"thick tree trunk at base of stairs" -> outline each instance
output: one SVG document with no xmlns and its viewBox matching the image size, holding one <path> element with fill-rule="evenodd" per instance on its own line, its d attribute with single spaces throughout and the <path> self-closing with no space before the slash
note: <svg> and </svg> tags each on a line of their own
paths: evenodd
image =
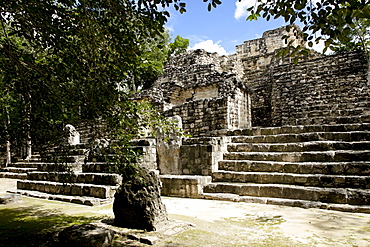
<svg viewBox="0 0 370 247">
<path fill-rule="evenodd" d="M 138 174 L 128 181 L 124 181 L 118 191 L 115 195 L 115 199 L 113 205 L 113 210 L 115 217 L 114 225 L 122 227 L 145 230 L 150 231 L 154 231 L 159 229 L 167 224 L 168 218 L 167 212 L 165 206 L 162 201 L 160 195 L 160 189 L 161 187 L 159 177 L 152 171 L 145 169 L 140 169 Z"/>
</svg>

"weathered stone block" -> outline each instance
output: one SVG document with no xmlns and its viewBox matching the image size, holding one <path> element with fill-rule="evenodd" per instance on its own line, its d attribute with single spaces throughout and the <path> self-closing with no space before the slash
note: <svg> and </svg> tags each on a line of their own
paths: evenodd
<svg viewBox="0 0 370 247">
<path fill-rule="evenodd" d="M 209 176 L 196 176 L 174 175 L 159 175 L 162 183 L 162 195 L 169 196 L 175 196 L 195 198 L 200 198 L 203 191 L 203 187 L 207 184 L 211 182 L 212 178 Z"/>
<path fill-rule="evenodd" d="M 70 246 L 91 247 L 106 247 L 111 245 L 113 239 L 114 233 L 113 231 L 102 227 L 95 226 L 91 224 L 86 224 L 84 225 L 74 225 L 70 227 L 64 229 L 58 234 L 59 243 L 64 246 Z"/>
<path fill-rule="evenodd" d="M 145 169 L 140 169 L 137 174 L 126 181 L 125 180 L 115 195 L 115 199 L 113 205 L 113 211 L 115 215 L 114 223 L 119 226 L 123 227 L 153 231 L 160 229 L 167 224 L 168 218 L 165 206 L 161 201 L 160 192 L 160 181 L 158 177 L 155 173 Z"/>
<path fill-rule="evenodd" d="M 240 195 L 253 196 L 260 196 L 260 186 L 258 185 L 253 185 L 249 186 L 243 186 L 241 189 Z"/>
<path fill-rule="evenodd" d="M 90 196 L 95 197 L 102 198 L 106 198 L 106 196 L 105 189 L 104 191 L 101 187 L 93 186 L 95 187 L 91 187 L 90 190 Z"/>
<path fill-rule="evenodd" d="M 76 196 L 80 196 L 83 195 L 82 191 L 83 185 L 78 184 L 74 184 L 70 187 L 72 187 L 71 190 L 70 195 Z"/>
<path fill-rule="evenodd" d="M 21 195 L 17 194 L 8 194 L 0 196 L 0 204 L 6 204 L 20 202 L 22 200 Z"/>
<path fill-rule="evenodd" d="M 78 186 L 73 185 L 69 184 L 61 184 L 63 185 L 58 185 L 59 189 L 60 187 L 60 192 L 61 194 L 70 195 L 81 195 L 77 193 L 78 189 Z"/>
</svg>

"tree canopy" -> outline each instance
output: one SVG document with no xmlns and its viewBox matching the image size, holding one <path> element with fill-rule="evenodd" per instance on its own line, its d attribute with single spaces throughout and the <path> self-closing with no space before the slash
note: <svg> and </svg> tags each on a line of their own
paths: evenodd
<svg viewBox="0 0 370 247">
<path fill-rule="evenodd" d="M 356 20 L 354 21 L 355 25 L 355 28 L 352 28 L 348 34 L 349 39 L 339 43 L 337 46 L 333 47 L 335 52 L 338 53 L 352 51 L 361 50 L 367 52 L 370 57 L 370 19 L 362 19 L 358 21 Z"/>
<path fill-rule="evenodd" d="M 303 29 L 304 37 L 308 42 L 308 46 L 310 47 L 322 40 L 325 41 L 324 53 L 329 48 L 333 50 L 339 45 L 350 42 L 353 35 L 353 30 L 357 28 L 357 22 L 368 21 L 370 18 L 370 5 L 368 0 L 320 0 L 316 1 L 310 0 L 298 0 L 294 1 L 278 0 L 257 0 L 255 6 L 248 8 L 250 14 L 246 20 L 256 20 L 261 17 L 267 20 L 281 18 L 283 18 L 287 23 L 292 24 L 299 22 L 303 24 Z"/>
<path fill-rule="evenodd" d="M 82 0 L 78 1 L 68 0 L 49 1 L 45 0 L 5 0 L 0 2 L 0 100 L 1 104 L 0 115 L 1 125 L 0 129 L 2 142 L 9 137 L 16 146 L 21 146 L 23 141 L 31 136 L 35 143 L 56 138 L 49 132 L 57 128 L 62 130 L 62 125 L 80 118 L 89 119 L 110 116 L 116 102 L 128 100 L 128 91 L 138 87 L 161 72 L 161 65 L 167 57 L 167 53 L 155 55 L 154 48 L 158 50 L 163 43 L 165 13 L 151 9 L 152 5 L 148 5 L 146 1 L 130 1 L 108 0 L 104 1 Z"/>
<path fill-rule="evenodd" d="M 170 49 L 169 53 L 170 55 L 174 54 L 176 55 L 185 52 L 189 46 L 190 41 L 187 39 L 183 38 L 179 35 L 177 35 L 172 43 L 170 43 Z"/>
<path fill-rule="evenodd" d="M 79 120 L 108 119 L 114 125 L 138 130 L 138 105 L 130 100 L 130 92 L 149 87 L 163 70 L 163 63 L 168 59 L 170 38 L 163 28 L 169 15 L 167 8 L 173 7 L 182 13 L 185 11 L 185 3 L 175 0 L 138 1 L 124 0 L 78 0 L 5 0 L 0 2 L 0 123 L 0 142 L 11 141 L 14 146 L 19 148 L 27 144 L 40 147 L 50 141 L 58 140 L 58 136 L 66 123 L 73 123 Z M 117 108 L 121 110 L 120 114 L 117 113 Z M 172 47 L 178 48 L 178 44 Z"/>
</svg>

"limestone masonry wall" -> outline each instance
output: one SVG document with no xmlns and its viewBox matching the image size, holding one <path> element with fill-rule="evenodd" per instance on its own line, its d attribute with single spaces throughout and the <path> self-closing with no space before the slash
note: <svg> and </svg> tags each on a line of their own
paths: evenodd
<svg viewBox="0 0 370 247">
<path fill-rule="evenodd" d="M 264 32 L 262 38 L 246 41 L 241 45 L 236 46 L 236 53 L 241 57 L 247 57 L 258 56 L 267 54 L 275 52 L 275 50 L 286 46 L 285 40 L 281 38 L 285 35 L 292 37 L 288 42 L 292 40 L 292 45 L 295 46 L 302 45 L 304 42 L 303 37 L 294 38 L 294 32 L 298 31 L 299 27 L 295 26 L 292 26 L 289 31 L 284 27 L 279 28 L 271 30 Z"/>
<path fill-rule="evenodd" d="M 349 121 L 355 121 L 356 117 L 364 116 L 370 114 L 367 109 L 369 100 L 369 86 L 367 80 L 367 66 L 365 56 L 361 53 L 348 53 L 337 55 L 329 56 L 302 62 L 296 65 L 292 64 L 281 65 L 274 68 L 258 80 L 259 84 L 252 88 L 252 99 L 258 99 L 252 107 L 252 114 L 254 118 L 253 124 L 257 126 L 262 125 L 273 126 L 305 124 L 326 124 L 345 123 Z"/>
<path fill-rule="evenodd" d="M 201 135 L 209 131 L 220 129 L 226 129 L 228 126 L 227 118 L 228 112 L 228 98 L 214 98 L 210 99 L 204 99 L 188 102 L 179 106 L 176 106 L 165 112 L 165 116 L 173 116 L 177 115 L 182 117 L 183 130 L 187 133 L 196 133 Z"/>
<path fill-rule="evenodd" d="M 172 57 L 165 67 L 165 73 L 161 76 L 152 89 L 143 92 L 137 95 L 140 97 L 149 99 L 162 110 L 167 117 L 177 116 L 181 117 L 184 131 L 192 135 L 198 136 L 202 136 L 214 130 L 226 129 L 245 128 L 250 127 L 251 123 L 249 91 L 248 87 L 237 78 L 236 75 L 222 70 L 221 62 L 225 58 L 213 53 L 209 53 L 203 50 L 196 50 Z M 150 98 L 150 94 L 155 95 Z"/>
</svg>

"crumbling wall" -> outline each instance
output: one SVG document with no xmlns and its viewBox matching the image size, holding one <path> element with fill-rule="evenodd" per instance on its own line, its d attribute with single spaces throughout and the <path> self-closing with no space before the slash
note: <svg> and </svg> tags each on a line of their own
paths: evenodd
<svg viewBox="0 0 370 247">
<path fill-rule="evenodd" d="M 207 132 L 219 129 L 224 129 L 228 126 L 227 122 L 228 106 L 228 97 L 221 98 L 203 99 L 187 102 L 181 105 L 172 108 L 164 112 L 165 116 L 169 117 L 177 115 L 181 116 L 183 125 L 184 132 L 193 135 L 203 135 Z"/>
<path fill-rule="evenodd" d="M 262 38 L 247 41 L 236 47 L 236 54 L 225 57 L 225 56 L 219 58 L 221 68 L 225 71 L 231 71 L 236 74 L 236 77 L 244 83 L 250 90 L 251 107 L 252 117 L 251 121 L 253 126 L 270 126 L 272 114 L 272 81 L 271 79 L 274 67 L 283 64 L 292 64 L 292 60 L 289 56 L 283 59 L 276 56 L 278 49 L 286 47 L 285 40 L 281 38 L 285 35 L 290 36 L 289 41 L 292 41 L 292 45 L 303 45 L 304 41 L 301 36 L 295 37 L 293 33 L 300 31 L 298 26 L 292 26 L 288 33 L 286 27 L 282 27 L 264 32 Z M 312 51 L 309 55 L 300 59 L 310 60 L 322 56 L 316 52 Z"/>
<path fill-rule="evenodd" d="M 290 60 L 283 60 L 280 58 L 276 57 L 277 50 L 287 46 L 285 39 L 282 38 L 285 36 L 289 36 L 288 42 L 292 42 L 293 46 L 304 45 L 303 36 L 297 35 L 299 36 L 294 35 L 295 32 L 299 33 L 301 29 L 297 26 L 293 25 L 288 32 L 287 27 L 283 27 L 268 31 L 264 32 L 262 37 L 257 39 L 245 41 L 243 44 L 236 46 L 236 56 L 237 62 L 234 64 L 238 64 L 237 69 L 237 75 L 248 83 L 250 78 L 253 78 L 255 73 L 268 68 L 272 65 L 284 63 Z M 314 53 L 310 56 L 315 56 L 318 54 Z"/>
<path fill-rule="evenodd" d="M 184 131 L 194 136 L 202 136 L 214 130 L 242 128 L 251 127 L 250 100 L 248 87 L 238 79 L 235 75 L 222 70 L 221 62 L 225 58 L 213 53 L 209 53 L 203 50 L 191 51 L 172 57 L 165 67 L 165 73 L 158 79 L 153 88 L 139 94 L 139 97 L 143 97 L 156 100 L 156 105 L 163 105 L 159 108 L 163 110 L 164 115 L 168 117 L 177 116 L 181 116 Z M 150 97 L 151 92 L 155 93 L 154 97 Z M 157 92 L 161 90 L 161 94 Z"/>
<path fill-rule="evenodd" d="M 318 59 L 302 62 L 296 65 L 285 65 L 274 68 L 272 78 L 272 89 L 271 104 L 272 108 L 271 121 L 271 125 L 324 124 L 345 123 L 337 121 L 346 121 L 346 117 L 352 118 L 351 121 L 355 118 L 370 114 L 367 110 L 370 94 L 367 78 L 368 73 L 366 59 L 363 53 L 359 53 L 355 52 L 323 57 Z"/>
<path fill-rule="evenodd" d="M 367 104 L 369 97 L 369 86 L 366 78 L 368 73 L 366 58 L 361 52 L 354 52 L 327 56 L 300 62 L 296 65 L 292 64 L 285 64 L 272 67 L 264 72 L 260 77 L 249 84 L 251 89 L 252 111 L 252 126 L 271 126 L 316 124 L 328 124 L 345 123 L 346 120 L 356 122 L 355 118 L 368 115 Z"/>
<path fill-rule="evenodd" d="M 304 44 L 303 36 L 295 37 L 294 33 L 298 31 L 299 33 L 299 27 L 293 24 L 288 32 L 287 27 L 283 27 L 267 31 L 264 32 L 262 38 L 252 40 L 244 41 L 244 43 L 236 47 L 236 52 L 239 57 L 250 57 L 263 55 L 275 52 L 275 50 L 288 46 L 283 38 L 284 35 L 290 36 L 288 42 L 292 41 L 292 45 L 296 46 Z"/>
<path fill-rule="evenodd" d="M 165 116 L 169 117 L 178 115 L 182 117 L 183 128 L 184 132 L 196 136 L 203 136 L 214 130 L 244 128 L 251 127 L 250 120 L 251 120 L 250 107 L 250 101 L 248 93 L 244 91 L 240 91 L 233 97 L 214 98 L 208 99 L 203 99 L 187 102 L 181 105 L 172 108 L 164 112 Z"/>
</svg>

